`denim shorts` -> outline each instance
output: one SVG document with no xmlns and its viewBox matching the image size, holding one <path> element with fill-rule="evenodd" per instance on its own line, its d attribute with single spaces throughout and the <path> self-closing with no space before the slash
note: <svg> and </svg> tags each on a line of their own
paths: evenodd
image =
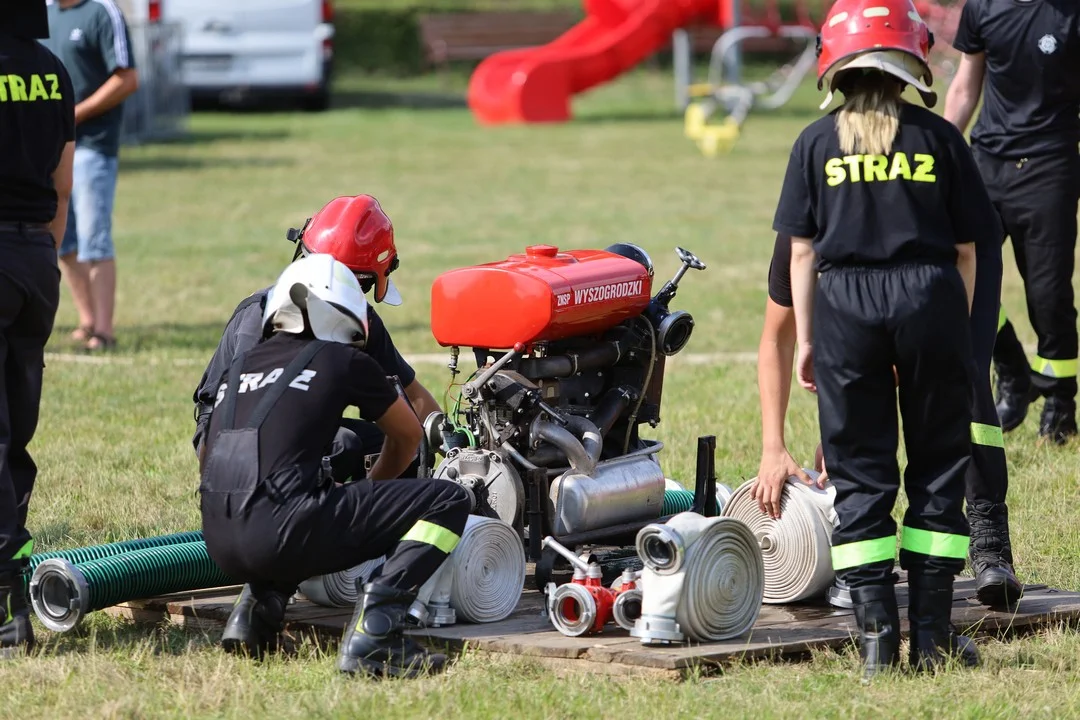
<svg viewBox="0 0 1080 720">
<path fill-rule="evenodd" d="M 60 248 L 61 257 L 78 251 L 77 260 L 81 262 L 92 262 L 114 259 L 114 248 L 112 236 L 112 216 L 118 169 L 118 157 L 108 156 L 90 148 L 76 146 L 73 165 L 73 186 L 65 235 Z"/>
</svg>

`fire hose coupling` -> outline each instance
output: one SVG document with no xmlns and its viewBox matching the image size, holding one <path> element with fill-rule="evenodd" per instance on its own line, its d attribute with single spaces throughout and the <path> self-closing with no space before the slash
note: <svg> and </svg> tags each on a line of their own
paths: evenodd
<svg viewBox="0 0 1080 720">
<path fill-rule="evenodd" d="M 764 603 L 783 604 L 824 596 L 836 579 L 831 560 L 831 534 L 838 519 L 834 509 L 835 489 L 830 482 L 822 489 L 804 484 L 798 478 L 789 477 L 782 490 L 780 519 L 773 519 L 763 513 L 751 494 L 755 479 L 750 480 L 737 489 L 722 511 L 723 516 L 740 520 L 748 526 L 754 534 L 762 553 L 764 565 Z M 805 468 L 806 473 L 814 480 L 819 476 L 817 472 Z"/>
<path fill-rule="evenodd" d="M 543 541 L 543 547 L 553 549 L 569 561 L 575 569 L 572 582 L 558 586 L 549 582 L 545 589 L 548 615 L 554 627 L 563 634 L 572 637 L 599 633 L 612 618 L 622 629 L 630 629 L 640 610 L 640 600 L 636 574 L 625 571 L 616 589 L 605 587 L 602 583 L 602 571 L 597 563 L 587 563 L 548 535 Z"/>
<path fill-rule="evenodd" d="M 763 595 L 764 569 L 761 551 L 756 537 L 744 522 L 726 517 L 707 518 L 692 512 L 684 512 L 673 517 L 665 524 L 650 524 L 637 533 L 637 549 L 644 565 L 641 575 L 641 614 L 630 633 L 644 644 L 667 644 L 684 641 L 713 642 L 740 636 L 750 630 L 759 615 Z"/>
<path fill-rule="evenodd" d="M 80 569 L 61 557 L 44 561 L 35 570 L 30 583 L 30 593 L 35 611 L 39 619 L 48 629 L 57 632 L 66 632 L 78 625 L 84 616 L 91 611 L 90 602 L 91 589 L 86 578 Z"/>
<path fill-rule="evenodd" d="M 637 538 L 638 554 L 647 568 L 659 575 L 671 575 L 681 569 L 685 555 L 685 544 L 682 538 L 676 530 L 665 525 L 650 525 L 640 531 Z"/>
</svg>

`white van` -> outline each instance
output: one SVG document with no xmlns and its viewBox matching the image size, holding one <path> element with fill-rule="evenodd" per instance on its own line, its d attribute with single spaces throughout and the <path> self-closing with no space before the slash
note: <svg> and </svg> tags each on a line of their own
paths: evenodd
<svg viewBox="0 0 1080 720">
<path fill-rule="evenodd" d="M 249 96 L 284 96 L 297 99 L 308 109 L 321 110 L 329 106 L 333 42 L 333 10 L 330 0 L 116 0 L 130 23 L 179 23 L 183 29 L 181 67 L 182 80 L 194 99 L 204 98 L 236 100 Z"/>
</svg>

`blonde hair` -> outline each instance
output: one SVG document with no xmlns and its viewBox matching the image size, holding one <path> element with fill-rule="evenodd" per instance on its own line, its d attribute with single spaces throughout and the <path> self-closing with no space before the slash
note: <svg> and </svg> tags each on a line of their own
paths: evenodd
<svg viewBox="0 0 1080 720">
<path fill-rule="evenodd" d="M 841 150 L 847 154 L 886 155 L 890 153 L 899 130 L 899 119 L 902 85 L 887 75 L 877 71 L 865 73 L 850 73 L 855 76 L 842 83 L 845 100 L 836 117 L 836 124 Z"/>
</svg>

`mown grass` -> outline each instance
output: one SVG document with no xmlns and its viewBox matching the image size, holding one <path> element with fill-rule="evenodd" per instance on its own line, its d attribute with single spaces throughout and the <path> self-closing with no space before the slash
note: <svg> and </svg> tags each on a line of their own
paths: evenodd
<svg viewBox="0 0 1080 720">
<path fill-rule="evenodd" d="M 674 305 L 691 311 L 699 322 L 688 353 L 717 355 L 705 364 L 678 357 L 670 364 L 660 428 L 665 468 L 671 477 L 692 479 L 696 436 L 718 436 L 717 474 L 733 488 L 756 472 L 759 449 L 754 353 L 760 328 L 774 204 L 792 139 L 815 114 L 816 93 L 810 86 L 782 111 L 753 117 L 731 155 L 707 161 L 682 134 L 667 75 L 638 72 L 580 99 L 573 125 L 480 129 L 465 109 L 409 109 L 389 106 L 379 91 L 461 90 L 462 77 L 423 78 L 390 87 L 389 81 L 347 77 L 336 109 L 323 115 L 226 113 L 195 115 L 188 141 L 124 150 L 115 221 L 119 258 L 119 353 L 98 364 L 49 355 L 40 429 L 32 447 L 41 472 L 28 521 L 42 551 L 199 527 L 190 397 L 233 306 L 250 291 L 270 283 L 292 255 L 284 234 L 336 194 L 375 193 L 395 220 L 403 267 L 396 277 L 407 304 L 382 313 L 406 355 L 441 353 L 428 331 L 428 286 L 440 270 L 503 257 L 533 242 L 580 248 L 634 241 L 652 253 L 660 278 L 675 271 L 675 245 L 690 247 L 710 265 L 687 277 Z M 137 628 L 99 614 L 74 633 L 43 637 L 43 651 L 27 660 L 0 665 L 4 717 L 281 717 L 480 718 L 647 717 L 1062 717 L 1077 714 L 1080 634 L 1062 628 L 1010 643 L 984 642 L 985 669 L 930 678 L 893 677 L 866 689 L 854 681 L 852 654 L 818 653 L 806 664 L 746 664 L 680 684 L 571 674 L 559 679 L 529 661 L 467 653 L 446 677 L 408 684 L 352 682 L 334 675 L 333 648 L 303 647 L 298 657 L 258 665 L 225 656 L 214 647 L 216 637 L 191 630 Z M 1024 580 L 1080 589 L 1076 448 L 1035 448 L 1035 419 L 1007 437 L 1012 483 L 1010 499 L 1018 569 Z M 815 444 L 815 405 L 807 393 L 795 391 L 789 423 L 790 447 L 808 464 Z M 50 353 L 66 353 L 75 318 L 66 290 Z M 1011 263 L 1006 264 L 1005 303 L 1015 316 L 1023 315 L 1022 288 Z M 418 363 L 421 379 L 439 395 L 449 378 L 441 363 Z"/>
</svg>

